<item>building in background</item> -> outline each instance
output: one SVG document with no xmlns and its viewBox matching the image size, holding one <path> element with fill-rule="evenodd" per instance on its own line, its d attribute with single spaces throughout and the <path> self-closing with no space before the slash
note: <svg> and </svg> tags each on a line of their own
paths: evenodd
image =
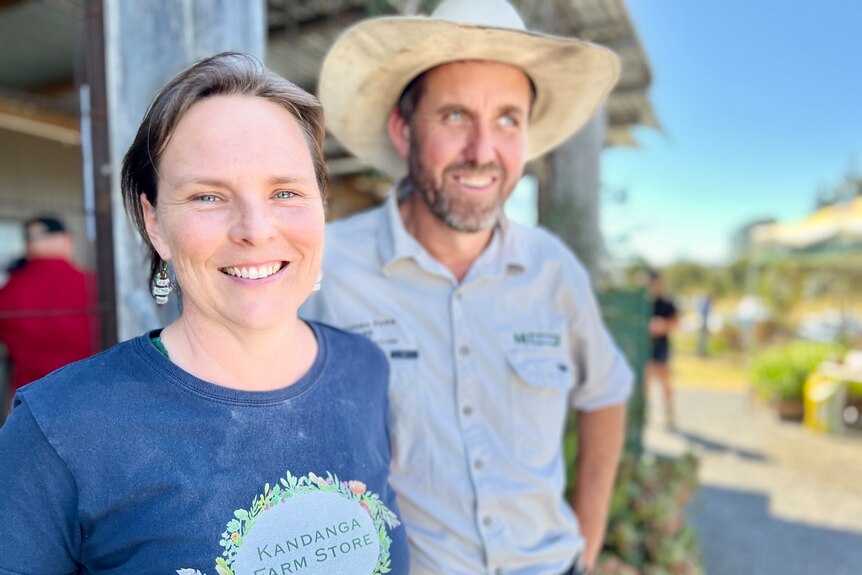
<svg viewBox="0 0 862 575">
<path fill-rule="evenodd" d="M 437 4 L 432 0 L 155 0 L 137 3 L 120 0 L 0 0 L 0 239 L 17 235 L 22 220 L 45 211 L 61 213 L 78 239 L 77 259 L 99 273 L 104 346 L 167 322 L 150 300 L 141 262 L 144 255 L 123 214 L 119 193 L 118 166 L 149 100 L 168 78 L 197 59 L 221 50 L 238 49 L 262 56 L 269 67 L 313 93 L 322 57 L 341 30 L 364 17 L 382 12 L 427 13 Z M 537 205 L 538 219 L 568 241 L 592 271 L 598 270 L 602 251 L 598 213 L 601 150 L 606 146 L 636 145 L 631 129 L 638 125 L 658 127 L 647 96 L 652 74 L 623 0 L 513 0 L 529 27 L 550 33 L 576 36 L 608 46 L 620 55 L 623 65 L 622 77 L 603 111 L 565 146 L 528 166 L 530 178 L 522 186 Z M 331 175 L 329 216 L 338 218 L 381 201 L 390 183 L 345 153 L 333 139 L 325 146 Z M 14 256 L 15 244 L 0 243 L 0 265 Z"/>
</svg>

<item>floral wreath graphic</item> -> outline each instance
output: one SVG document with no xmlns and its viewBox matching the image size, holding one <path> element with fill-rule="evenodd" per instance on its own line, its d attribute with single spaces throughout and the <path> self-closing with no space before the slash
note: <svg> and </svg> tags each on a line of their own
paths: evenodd
<svg viewBox="0 0 862 575">
<path fill-rule="evenodd" d="M 359 504 L 369 515 L 377 532 L 380 546 L 380 554 L 372 575 L 383 575 L 391 571 L 390 547 L 391 542 L 387 529 L 395 528 L 400 524 L 395 514 L 385 506 L 377 494 L 367 491 L 365 484 L 359 480 L 339 481 L 338 477 L 327 471 L 325 479 L 312 472 L 305 476 L 297 477 L 288 472 L 271 490 L 269 482 L 265 485 L 263 494 L 254 498 L 250 509 L 239 509 L 234 512 L 234 518 L 228 522 L 220 543 L 224 550 L 221 557 L 216 558 L 215 568 L 218 575 L 234 575 L 233 565 L 244 538 L 249 532 L 261 514 L 275 506 L 295 496 L 315 492 L 335 493 Z M 177 569 L 177 575 L 205 575 L 197 569 Z"/>
</svg>

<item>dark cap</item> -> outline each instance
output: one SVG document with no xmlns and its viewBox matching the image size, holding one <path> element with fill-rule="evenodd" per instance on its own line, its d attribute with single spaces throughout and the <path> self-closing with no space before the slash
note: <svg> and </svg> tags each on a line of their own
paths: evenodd
<svg viewBox="0 0 862 575">
<path fill-rule="evenodd" d="M 64 225 L 59 219 L 52 217 L 45 216 L 43 217 L 38 217 L 27 220 L 24 225 L 25 237 L 25 241 L 29 242 L 43 236 L 55 233 L 65 233 L 66 229 Z"/>
</svg>

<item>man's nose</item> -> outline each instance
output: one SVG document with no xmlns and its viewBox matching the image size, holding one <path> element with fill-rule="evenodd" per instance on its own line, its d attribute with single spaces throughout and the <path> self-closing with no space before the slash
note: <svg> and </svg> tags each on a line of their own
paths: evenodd
<svg viewBox="0 0 862 575">
<path fill-rule="evenodd" d="M 480 125 L 476 125 L 471 133 L 466 152 L 467 160 L 475 164 L 480 166 L 492 163 L 496 160 L 496 153 L 492 131 L 485 127 Z"/>
</svg>

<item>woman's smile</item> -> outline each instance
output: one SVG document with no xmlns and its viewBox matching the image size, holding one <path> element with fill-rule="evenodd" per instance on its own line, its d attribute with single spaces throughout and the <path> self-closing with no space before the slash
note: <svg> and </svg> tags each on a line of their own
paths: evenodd
<svg viewBox="0 0 862 575">
<path fill-rule="evenodd" d="M 290 262 L 282 261 L 259 265 L 250 265 L 248 264 L 231 266 L 220 268 L 221 272 L 227 275 L 238 278 L 255 280 L 264 279 L 274 275 L 289 265 Z"/>
<path fill-rule="evenodd" d="M 324 210 L 311 156 L 301 128 L 291 114 L 282 107 L 265 99 L 245 96 L 213 96 L 192 105 L 179 122 L 161 159 L 159 178 L 159 204 L 146 207 L 151 240 L 163 259 L 171 262 L 184 298 L 185 319 L 203 319 L 211 325 L 231 324 L 257 330 L 272 328 L 277 330 L 296 315 L 296 311 L 310 293 L 319 274 L 324 241 Z"/>
</svg>

